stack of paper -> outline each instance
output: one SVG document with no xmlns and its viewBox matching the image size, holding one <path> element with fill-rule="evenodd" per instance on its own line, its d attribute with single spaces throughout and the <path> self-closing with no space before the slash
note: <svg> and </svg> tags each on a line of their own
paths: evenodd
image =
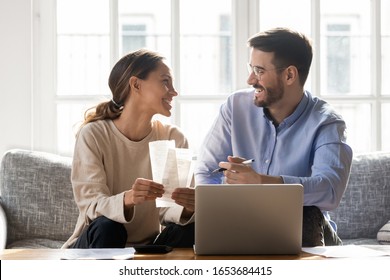
<svg viewBox="0 0 390 280">
<path fill-rule="evenodd" d="M 133 259 L 135 251 L 134 248 L 130 247 L 131 248 L 115 249 L 65 249 L 62 257 L 61 258 L 65 260 L 118 260 Z"/>
<path fill-rule="evenodd" d="M 175 140 L 162 140 L 149 143 L 149 147 L 152 171 L 153 181 L 163 184 L 165 192 L 162 198 L 157 198 L 156 203 L 157 207 L 167 207 L 172 206 L 175 202 L 171 199 L 171 195 L 174 189 L 179 187 L 183 188 L 186 187 L 190 187 L 192 179 L 194 163 L 192 150 L 181 148 L 175 148 Z"/>
</svg>

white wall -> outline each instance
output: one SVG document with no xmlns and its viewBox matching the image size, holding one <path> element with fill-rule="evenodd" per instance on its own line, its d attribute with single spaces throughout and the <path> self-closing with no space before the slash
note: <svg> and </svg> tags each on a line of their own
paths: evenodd
<svg viewBox="0 0 390 280">
<path fill-rule="evenodd" d="M 5 151 L 11 148 L 20 148 L 31 149 L 33 136 L 32 133 L 32 101 L 31 97 L 32 93 L 32 19 L 32 8 L 31 1 L 21 0 L 0 0 L 0 36 L 1 40 L 0 49 L 0 102 L 1 106 L 0 113 L 0 158 Z"/>
</svg>

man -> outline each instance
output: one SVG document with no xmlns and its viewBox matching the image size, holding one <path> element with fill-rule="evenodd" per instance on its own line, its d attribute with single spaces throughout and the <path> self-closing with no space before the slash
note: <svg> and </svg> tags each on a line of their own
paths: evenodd
<svg viewBox="0 0 390 280">
<path fill-rule="evenodd" d="M 330 218 L 327 211 L 335 209 L 339 204 L 348 180 L 352 158 L 352 150 L 345 142 L 346 123 L 327 103 L 304 90 L 312 59 L 312 47 L 308 39 L 300 33 L 284 28 L 278 28 L 257 34 L 250 38 L 247 43 L 251 49 L 250 56 L 248 84 L 254 88 L 236 92 L 228 97 L 227 101 L 221 106 L 219 114 L 206 137 L 198 158 L 198 165 L 195 172 L 196 184 L 209 183 L 222 183 L 222 174 L 226 183 L 256 183 L 260 184 L 301 183 L 304 187 L 303 235 L 302 246 L 341 245 L 341 241 L 336 234 L 336 225 Z M 211 173 L 218 167 L 227 169 L 222 173 Z M 247 159 L 255 159 L 251 165 L 241 163 Z"/>
</svg>

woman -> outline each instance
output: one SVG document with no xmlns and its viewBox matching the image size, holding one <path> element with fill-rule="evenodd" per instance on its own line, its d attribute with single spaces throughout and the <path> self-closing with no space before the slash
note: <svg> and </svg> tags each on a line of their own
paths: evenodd
<svg viewBox="0 0 390 280">
<path fill-rule="evenodd" d="M 84 123 L 78 133 L 74 153 L 71 177 L 75 200 L 80 212 L 74 233 L 62 248 L 119 248 L 128 245 L 153 243 L 160 230 L 160 222 L 168 226 L 155 243 L 184 247 L 192 246 L 193 238 L 194 189 L 176 188 L 172 195 L 178 207 L 156 208 L 155 199 L 164 193 L 164 186 L 151 180 L 152 176 L 148 145 L 150 141 L 163 140 L 175 140 L 176 147 L 188 148 L 187 140 L 178 128 L 152 119 L 155 114 L 171 116 L 172 100 L 177 94 L 173 86 L 171 70 L 164 62 L 164 58 L 158 54 L 147 50 L 140 50 L 129 54 L 120 59 L 112 69 L 109 79 L 109 86 L 113 95 L 110 101 L 101 103 L 92 111 L 87 111 Z M 186 225 L 182 227 L 175 224 Z"/>
</svg>

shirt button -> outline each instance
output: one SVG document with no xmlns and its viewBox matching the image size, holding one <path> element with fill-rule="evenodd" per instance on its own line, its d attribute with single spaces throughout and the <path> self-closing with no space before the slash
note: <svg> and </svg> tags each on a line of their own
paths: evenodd
<svg viewBox="0 0 390 280">
<path fill-rule="evenodd" d="M 269 161 L 268 159 L 264 161 L 266 162 L 264 163 L 267 163 L 268 165 Z"/>
</svg>

